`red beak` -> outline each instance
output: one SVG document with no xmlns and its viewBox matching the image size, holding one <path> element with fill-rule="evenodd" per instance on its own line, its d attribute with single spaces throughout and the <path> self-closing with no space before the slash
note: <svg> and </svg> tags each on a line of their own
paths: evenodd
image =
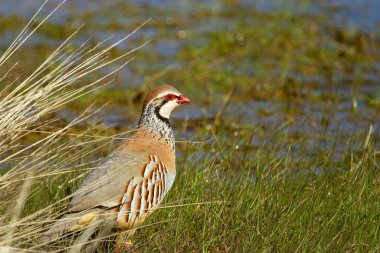
<svg viewBox="0 0 380 253">
<path fill-rule="evenodd" d="M 184 104 L 191 103 L 191 100 L 182 95 L 181 94 L 178 98 L 178 103 L 180 104 Z"/>
</svg>

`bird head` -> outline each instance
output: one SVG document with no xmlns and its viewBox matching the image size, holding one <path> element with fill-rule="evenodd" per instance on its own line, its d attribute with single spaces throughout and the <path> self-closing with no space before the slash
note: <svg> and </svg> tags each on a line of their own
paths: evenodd
<svg viewBox="0 0 380 253">
<path fill-rule="evenodd" d="M 169 85 L 162 85 L 155 88 L 149 92 L 144 101 L 142 114 L 146 113 L 147 108 L 152 108 L 157 117 L 162 118 L 168 120 L 172 111 L 177 107 L 182 104 L 191 103 L 191 100 L 182 95 L 178 90 L 173 87 Z"/>
</svg>

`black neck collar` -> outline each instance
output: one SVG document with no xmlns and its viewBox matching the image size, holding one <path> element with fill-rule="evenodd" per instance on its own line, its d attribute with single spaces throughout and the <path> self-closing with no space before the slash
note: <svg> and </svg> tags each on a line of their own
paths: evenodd
<svg viewBox="0 0 380 253">
<path fill-rule="evenodd" d="M 161 106 L 155 108 L 154 111 L 155 114 L 157 118 L 163 122 L 168 126 L 170 127 L 170 123 L 168 118 L 163 117 L 159 112 L 163 104 L 161 104 Z"/>
<path fill-rule="evenodd" d="M 152 104 L 149 105 L 143 113 L 139 121 L 139 126 L 152 124 L 156 124 L 157 122 L 150 120 L 153 118 L 151 117 L 156 117 L 158 121 L 164 123 L 167 127 L 171 128 L 170 124 L 169 119 L 162 116 L 159 112 L 161 108 L 167 101 L 163 101 L 160 106 L 155 107 L 154 108 Z M 153 126 L 155 125 L 151 126 L 149 127 L 155 127 Z"/>
</svg>

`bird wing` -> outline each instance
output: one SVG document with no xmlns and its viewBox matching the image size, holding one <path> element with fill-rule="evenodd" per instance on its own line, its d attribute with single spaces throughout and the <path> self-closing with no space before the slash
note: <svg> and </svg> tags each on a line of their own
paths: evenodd
<svg viewBox="0 0 380 253">
<path fill-rule="evenodd" d="M 88 174 L 84 180 L 80 188 L 74 194 L 69 206 L 69 212 L 78 212 L 97 207 L 112 208 L 117 207 L 121 210 L 127 210 L 129 205 L 129 212 L 139 204 L 139 208 L 143 208 L 140 205 L 151 207 L 156 206 L 170 188 L 174 181 L 175 174 L 169 173 L 166 167 L 157 156 L 139 152 L 134 152 L 130 150 L 120 149 L 109 156 L 107 160 Z M 141 202 L 137 203 L 137 198 L 133 198 L 139 193 Z M 141 197 L 141 194 L 147 195 L 147 199 Z M 141 214 L 145 213 L 142 209 Z M 146 201 L 152 198 L 150 202 Z"/>
<path fill-rule="evenodd" d="M 70 212 L 78 212 L 87 209 L 97 207 L 97 206 L 110 208 L 118 205 L 118 198 L 122 195 L 128 181 L 137 174 L 139 169 L 146 163 L 147 155 L 137 153 L 122 149 L 118 149 L 111 154 L 104 162 L 95 168 L 89 173 L 86 176 L 80 187 L 74 194 L 69 204 L 68 208 Z"/>
</svg>

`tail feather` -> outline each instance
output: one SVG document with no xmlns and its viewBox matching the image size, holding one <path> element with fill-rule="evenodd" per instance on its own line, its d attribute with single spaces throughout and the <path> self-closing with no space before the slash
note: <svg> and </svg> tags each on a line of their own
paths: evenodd
<svg viewBox="0 0 380 253">
<path fill-rule="evenodd" d="M 39 243 L 46 245 L 55 242 L 59 240 L 64 236 L 70 233 L 73 233 L 77 231 L 80 231 L 86 228 L 91 224 L 98 224 L 94 222 L 102 219 L 106 216 L 102 215 L 105 211 L 100 209 L 93 209 L 89 210 L 85 210 L 77 213 L 71 213 L 65 215 L 61 218 L 47 231 L 39 238 Z"/>
</svg>

